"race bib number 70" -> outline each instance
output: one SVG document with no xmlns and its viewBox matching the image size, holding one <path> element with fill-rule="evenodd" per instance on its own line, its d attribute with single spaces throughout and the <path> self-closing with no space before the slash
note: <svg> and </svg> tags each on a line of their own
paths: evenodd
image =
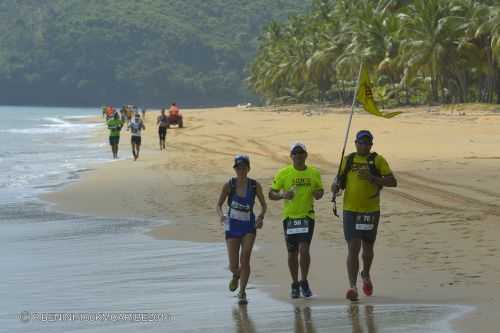
<svg viewBox="0 0 500 333">
<path fill-rule="evenodd" d="M 365 231 L 370 231 L 374 229 L 375 225 L 375 216 L 371 215 L 361 215 L 361 214 L 356 216 L 356 220 L 355 225 L 356 230 Z"/>
</svg>

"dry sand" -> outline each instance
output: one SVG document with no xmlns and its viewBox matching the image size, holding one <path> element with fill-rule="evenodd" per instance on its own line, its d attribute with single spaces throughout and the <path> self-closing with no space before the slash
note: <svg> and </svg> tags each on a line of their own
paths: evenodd
<svg viewBox="0 0 500 333">
<path fill-rule="evenodd" d="M 360 129 L 370 129 L 376 138 L 373 150 L 383 155 L 389 162 L 399 182 L 398 188 L 382 190 L 382 225 L 379 232 L 374 267 L 375 296 L 360 301 L 369 304 L 391 303 L 472 304 L 478 309 L 453 324 L 462 332 L 498 332 L 500 307 L 500 206 L 498 202 L 500 195 L 500 112 L 491 107 L 478 105 L 461 106 L 406 109 L 404 114 L 388 120 L 357 112 L 354 118 L 351 134 Z M 252 168 L 250 176 L 260 181 L 266 192 L 276 171 L 289 162 L 289 145 L 298 139 L 308 146 L 309 153 L 308 164 L 317 166 L 322 174 L 324 184 L 327 189 L 335 173 L 345 132 L 348 110 L 303 106 L 275 108 L 189 110 L 184 113 L 186 129 L 169 129 L 167 136 L 167 152 L 159 152 L 155 122 L 157 113 L 148 112 L 140 160 L 132 162 L 128 134 L 122 134 L 119 156 L 126 159 L 104 165 L 84 175 L 82 179 L 59 192 L 44 196 L 59 210 L 103 216 L 129 216 L 160 219 L 171 222 L 150 232 L 154 238 L 210 242 L 223 242 L 223 231 L 215 212 L 215 204 L 223 183 L 233 175 L 232 158 L 237 153 L 250 154 Z M 317 223 L 312 249 L 311 285 L 318 298 L 303 303 L 345 303 L 344 295 L 347 284 L 344 264 L 346 251 L 341 226 L 331 213 L 330 194 L 316 203 Z M 287 300 L 290 282 L 280 219 L 281 202 L 269 202 L 269 212 L 255 242 L 259 248 L 253 255 L 251 281 L 281 300 Z M 98 132 L 99 140 L 107 140 L 106 130 Z M 354 149 L 351 136 L 347 151 Z"/>
</svg>

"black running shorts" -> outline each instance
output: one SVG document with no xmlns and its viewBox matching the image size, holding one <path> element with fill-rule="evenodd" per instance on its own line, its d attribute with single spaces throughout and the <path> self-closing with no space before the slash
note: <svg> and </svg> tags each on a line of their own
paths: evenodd
<svg viewBox="0 0 500 333">
<path fill-rule="evenodd" d="M 379 221 L 380 217 L 380 212 L 362 213 L 358 212 L 344 211 L 343 214 L 343 225 L 345 240 L 349 241 L 353 239 L 359 239 L 371 242 L 375 242 L 377 234 Z"/>
<path fill-rule="evenodd" d="M 294 252 L 298 251 L 299 243 L 303 243 L 302 242 L 310 244 L 313 236 L 314 230 L 315 221 L 308 217 L 304 217 L 306 218 L 296 219 L 286 218 L 283 222 L 283 227 L 286 244 L 288 252 Z"/>
<path fill-rule="evenodd" d="M 119 144 L 119 141 L 120 137 L 118 136 L 111 136 L 110 135 L 109 140 L 110 145 L 114 145 L 117 144 L 115 145 Z"/>
<path fill-rule="evenodd" d="M 132 144 L 141 145 L 141 136 L 131 136 L 131 142 Z"/>
</svg>

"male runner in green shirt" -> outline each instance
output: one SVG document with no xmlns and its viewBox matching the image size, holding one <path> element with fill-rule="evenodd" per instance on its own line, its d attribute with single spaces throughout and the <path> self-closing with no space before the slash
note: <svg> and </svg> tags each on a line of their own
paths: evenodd
<svg viewBox="0 0 500 333">
<path fill-rule="evenodd" d="M 108 120 L 107 124 L 109 131 L 110 129 L 109 142 L 111 146 L 113 155 L 113 159 L 117 159 L 118 157 L 118 147 L 120 136 L 120 132 L 123 126 L 123 122 L 120 118 L 119 113 L 115 112 L 112 119 Z"/>
<path fill-rule="evenodd" d="M 315 167 L 305 165 L 307 154 L 307 150 L 304 144 L 300 143 L 296 143 L 291 148 L 291 157 L 293 164 L 281 169 L 275 176 L 269 195 L 270 200 L 284 200 L 283 217 L 283 225 L 288 254 L 288 265 L 292 279 L 291 292 L 291 297 L 296 298 L 300 297 L 300 291 L 304 297 L 311 297 L 312 293 L 309 286 L 307 278 L 310 265 L 310 256 L 309 249 L 314 230 L 314 209 L 313 205 L 314 199 L 318 200 L 322 198 L 324 191 L 319 171 Z M 298 281 L 299 258 L 300 253 L 301 282 Z"/>
</svg>

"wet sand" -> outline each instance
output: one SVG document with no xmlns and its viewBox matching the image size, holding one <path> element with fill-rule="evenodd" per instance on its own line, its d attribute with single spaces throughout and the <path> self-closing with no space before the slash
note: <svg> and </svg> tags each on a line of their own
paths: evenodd
<svg viewBox="0 0 500 333">
<path fill-rule="evenodd" d="M 114 332 L 133 331 L 162 332 L 286 332 L 307 333 L 326 332 L 373 333 L 389 331 L 450 333 L 449 320 L 469 310 L 460 306 L 391 304 L 364 305 L 360 304 L 327 305 L 316 302 L 297 304 L 275 300 L 251 284 L 247 287 L 250 306 L 237 306 L 237 297 L 226 290 L 225 247 L 223 243 L 202 243 L 170 240 L 154 241 L 143 232 L 159 223 L 152 220 L 99 218 L 49 212 L 44 204 L 32 202 L 14 205 L 0 205 L 2 220 L 0 238 L 1 264 L 3 276 L 0 292 L 4 306 L 0 306 L 0 319 L 4 331 L 24 333 L 39 332 Z M 134 314 L 147 314 L 146 319 L 136 318 L 132 320 Z"/>
<path fill-rule="evenodd" d="M 458 107 L 406 109 L 404 114 L 391 120 L 381 119 L 361 113 L 355 115 L 352 133 L 360 129 L 370 129 L 375 137 L 374 150 L 386 157 L 399 181 L 399 188 L 384 189 L 382 196 L 382 225 L 380 229 L 373 272 L 375 296 L 361 299 L 361 305 L 422 304 L 467 304 L 477 306 L 477 310 L 452 323 L 459 332 L 495 332 L 500 320 L 497 315 L 500 311 L 500 268 L 498 264 L 500 225 L 498 154 L 500 112 L 481 106 Z M 139 162 L 130 161 L 129 134 L 122 135 L 119 155 L 128 159 L 107 164 L 85 175 L 82 180 L 44 198 L 56 204 L 56 210 L 113 217 L 132 217 L 160 219 L 171 223 L 153 229 L 149 234 L 157 239 L 183 240 L 201 242 L 222 242 L 223 230 L 218 221 L 214 208 L 221 186 L 232 174 L 232 157 L 238 153 L 250 154 L 252 167 L 250 176 L 259 180 L 267 190 L 276 171 L 289 162 L 288 150 L 291 143 L 298 140 L 307 144 L 310 153 L 308 163 L 319 167 L 327 189 L 336 170 L 345 129 L 348 110 L 300 106 L 292 108 L 246 109 L 226 108 L 185 112 L 186 129 L 169 129 L 167 136 L 167 152 L 159 152 L 153 112 L 148 112 L 143 148 Z M 332 213 L 328 195 L 316 204 L 317 225 L 312 246 L 311 286 L 317 297 L 292 303 L 302 305 L 345 305 L 344 293 L 347 286 L 345 268 L 345 248 L 341 226 Z M 280 220 L 281 203 L 270 202 L 264 228 L 258 233 L 257 242 L 259 249 L 253 256 L 251 280 L 279 300 L 288 302 L 289 278 Z M 98 132 L 100 140 L 108 140 L 105 130 Z M 351 138 L 348 150 L 354 149 Z"/>
</svg>

